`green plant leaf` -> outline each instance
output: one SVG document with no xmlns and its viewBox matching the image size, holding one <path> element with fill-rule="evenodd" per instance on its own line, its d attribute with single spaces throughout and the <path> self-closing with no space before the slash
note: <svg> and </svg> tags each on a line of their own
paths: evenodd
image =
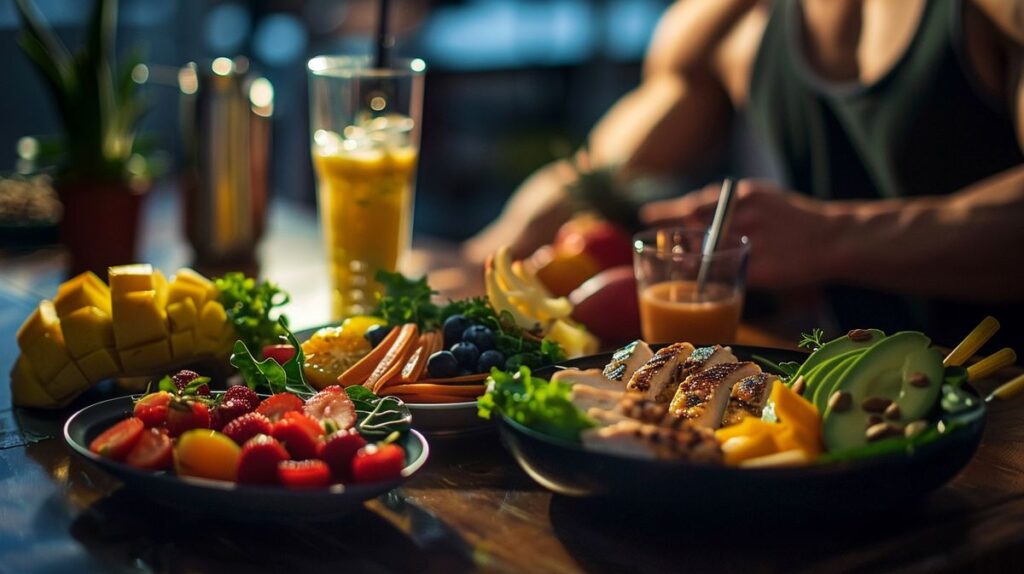
<svg viewBox="0 0 1024 574">
<path fill-rule="evenodd" d="M 230 364 L 240 371 L 248 387 L 253 389 L 266 388 L 273 394 L 285 392 L 287 384 L 287 374 L 283 367 L 273 359 L 269 358 L 259 362 L 242 341 L 236 341 L 230 360 Z"/>
<path fill-rule="evenodd" d="M 354 405 L 357 417 L 356 429 L 366 438 L 386 437 L 396 432 L 405 432 L 410 427 L 412 416 L 407 406 L 400 400 L 393 396 L 380 397 L 364 387 L 357 385 L 345 388 L 347 395 Z"/>
</svg>

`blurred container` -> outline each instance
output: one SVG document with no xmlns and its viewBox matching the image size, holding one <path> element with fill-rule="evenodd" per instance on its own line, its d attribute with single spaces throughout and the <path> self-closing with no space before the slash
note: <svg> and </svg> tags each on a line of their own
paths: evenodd
<svg viewBox="0 0 1024 574">
<path fill-rule="evenodd" d="M 195 252 L 195 267 L 218 268 L 228 266 L 251 266 L 255 260 L 255 248 L 264 231 L 268 199 L 270 138 L 274 93 L 269 81 L 250 72 L 248 60 L 243 57 L 217 58 L 205 65 L 189 63 L 178 72 L 178 84 L 181 91 L 181 123 L 184 166 L 182 181 L 185 233 Z"/>
</svg>

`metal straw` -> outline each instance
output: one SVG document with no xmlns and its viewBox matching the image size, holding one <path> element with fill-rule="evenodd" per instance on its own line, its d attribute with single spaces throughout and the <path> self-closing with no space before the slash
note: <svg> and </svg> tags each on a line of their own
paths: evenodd
<svg viewBox="0 0 1024 574">
<path fill-rule="evenodd" d="M 729 222 L 729 217 L 731 213 L 734 185 L 734 181 L 730 178 L 726 178 L 723 183 L 714 216 L 703 245 L 701 265 L 698 272 L 697 283 L 697 290 L 698 296 L 702 296 L 705 290 L 712 257 L 717 248 L 722 237 L 726 234 Z"/>
<path fill-rule="evenodd" d="M 375 69 L 384 69 L 388 67 L 389 61 L 389 53 L 391 45 L 391 39 L 388 32 L 389 28 L 390 0 L 379 0 L 379 9 L 376 41 L 375 64 Z"/>
</svg>

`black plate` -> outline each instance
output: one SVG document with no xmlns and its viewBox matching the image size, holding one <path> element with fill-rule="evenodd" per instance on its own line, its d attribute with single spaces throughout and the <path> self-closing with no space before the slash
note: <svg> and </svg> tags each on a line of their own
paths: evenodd
<svg viewBox="0 0 1024 574">
<path fill-rule="evenodd" d="M 88 449 L 89 443 L 103 431 L 132 413 L 133 397 L 125 396 L 96 403 L 73 414 L 64 425 L 64 436 L 67 443 L 78 455 L 121 480 L 126 487 L 179 509 L 238 516 L 248 520 L 273 520 L 291 518 L 318 520 L 335 518 L 355 510 L 365 501 L 378 496 L 396 487 L 419 470 L 426 462 L 429 452 L 428 444 L 420 433 L 412 429 L 398 442 L 406 451 L 406 465 L 399 480 L 369 484 L 337 485 L 319 489 L 291 490 L 282 487 L 240 485 L 221 481 L 176 476 L 172 473 L 140 470 L 96 455 Z"/>
<path fill-rule="evenodd" d="M 525 427 L 503 416 L 496 419 L 502 442 L 525 471 L 541 485 L 560 494 L 583 497 L 603 497 L 631 505 L 691 512 L 716 513 L 720 516 L 775 519 L 782 513 L 805 518 L 815 514 L 858 513 L 866 509 L 895 504 L 902 508 L 940 486 L 957 474 L 970 460 L 979 443 L 985 418 L 918 449 L 911 455 L 897 454 L 855 461 L 787 468 L 745 469 L 677 462 L 635 459 L 584 450 L 581 446 L 551 437 Z M 802 361 L 807 355 L 787 350 L 732 345 L 733 353 L 747 361 L 755 354 L 775 361 Z M 559 366 L 585 369 L 602 367 L 610 360 L 610 352 L 568 361 Z M 537 376 L 548 378 L 556 368 L 550 367 L 535 371 Z"/>
</svg>

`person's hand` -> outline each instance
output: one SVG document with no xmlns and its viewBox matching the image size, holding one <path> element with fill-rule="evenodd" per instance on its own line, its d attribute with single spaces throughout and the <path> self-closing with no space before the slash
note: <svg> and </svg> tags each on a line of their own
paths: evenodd
<svg viewBox="0 0 1024 574">
<path fill-rule="evenodd" d="M 748 270 L 748 283 L 755 287 L 778 288 L 820 283 L 829 279 L 830 208 L 827 203 L 784 190 L 769 182 L 752 180 L 741 180 L 737 185 L 729 231 L 730 235 L 746 235 L 751 241 L 751 254 Z M 641 219 L 650 226 L 680 225 L 690 227 L 707 227 L 714 214 L 721 185 L 713 184 L 678 198 L 647 204 L 641 208 Z"/>
</svg>

